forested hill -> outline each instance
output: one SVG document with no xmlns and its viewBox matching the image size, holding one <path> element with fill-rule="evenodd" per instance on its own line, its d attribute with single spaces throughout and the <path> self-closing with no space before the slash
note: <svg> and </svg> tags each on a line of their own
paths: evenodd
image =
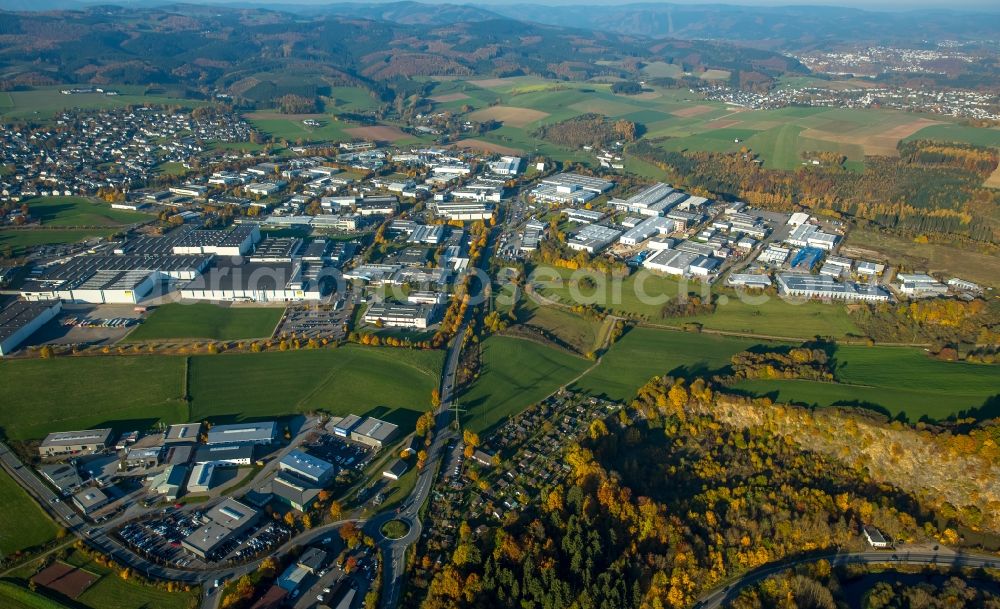
<svg viewBox="0 0 1000 609">
<path fill-rule="evenodd" d="M 548 6 L 541 4 L 502 5 L 492 8 L 495 12 L 537 22 L 594 29 L 639 36 L 737 41 L 744 43 L 765 44 L 774 48 L 799 50 L 848 43 L 891 44 L 915 44 L 938 40 L 986 40 L 994 38 L 1000 26 L 1000 13 L 969 13 L 927 10 L 884 12 L 829 6 L 783 6 L 779 7 L 653 3 L 617 4 L 609 2 L 603 6 Z"/>
<path fill-rule="evenodd" d="M 752 71 L 773 76 L 807 72 L 796 60 L 765 51 L 745 50 L 722 44 L 648 40 L 633 36 L 528 23 L 475 11 L 448 10 L 449 18 L 435 19 L 444 9 L 427 7 L 430 16 L 423 20 L 418 9 L 405 23 L 364 17 L 370 15 L 400 18 L 399 9 L 367 12 L 360 7 L 353 15 L 345 10 L 309 15 L 260 9 L 238 9 L 213 6 L 177 5 L 147 9 L 100 6 L 77 11 L 0 12 L 0 68 L 5 75 L 4 87 L 61 83 L 124 84 L 179 83 L 206 93 L 221 90 L 238 94 L 263 79 L 310 81 L 314 87 L 359 83 L 379 92 L 394 80 L 427 75 L 496 76 L 531 74 L 549 78 L 585 79 L 597 76 L 634 76 L 636 62 L 682 58 L 694 67 Z M 276 96 L 299 91 L 277 89 Z"/>
</svg>

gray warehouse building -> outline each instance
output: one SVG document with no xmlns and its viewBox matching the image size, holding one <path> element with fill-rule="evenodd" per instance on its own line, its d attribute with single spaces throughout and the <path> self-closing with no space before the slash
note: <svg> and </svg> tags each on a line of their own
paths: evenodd
<svg viewBox="0 0 1000 609">
<path fill-rule="evenodd" d="M 265 422 L 224 425 L 217 425 L 211 428 L 207 435 L 207 444 L 211 445 L 220 444 L 271 444 L 277 436 L 277 424 L 274 420 Z"/>
<path fill-rule="evenodd" d="M 45 300 L 34 302 L 13 299 L 6 301 L 0 298 L 0 357 L 9 354 L 19 347 L 22 343 L 43 325 L 57 315 L 61 310 L 61 302 L 57 300 Z"/>
<path fill-rule="evenodd" d="M 59 432 L 50 433 L 42 442 L 39 447 L 40 457 L 52 457 L 94 453 L 104 451 L 111 445 L 113 431 L 109 428 Z"/>
</svg>

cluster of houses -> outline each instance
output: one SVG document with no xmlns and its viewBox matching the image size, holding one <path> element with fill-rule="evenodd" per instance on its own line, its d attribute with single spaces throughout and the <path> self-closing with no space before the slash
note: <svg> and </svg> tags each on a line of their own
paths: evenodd
<svg viewBox="0 0 1000 609">
<path fill-rule="evenodd" d="M 244 142 L 250 140 L 253 130 L 249 123 L 235 115 L 220 112 L 200 113 L 141 107 L 81 112 L 64 112 L 56 115 L 53 125 L 39 128 L 11 125 L 0 131 L 0 162 L 15 168 L 14 172 L 0 179 L 0 200 L 18 201 L 33 196 L 93 194 L 102 188 L 126 191 L 145 184 L 157 167 L 168 162 L 185 163 L 205 150 L 207 142 Z"/>
</svg>

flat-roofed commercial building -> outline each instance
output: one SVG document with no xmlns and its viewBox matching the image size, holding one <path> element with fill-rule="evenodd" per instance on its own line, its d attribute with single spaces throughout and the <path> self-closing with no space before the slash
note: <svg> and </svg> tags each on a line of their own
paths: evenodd
<svg viewBox="0 0 1000 609">
<path fill-rule="evenodd" d="M 489 219 L 493 214 L 493 207 L 482 201 L 468 200 L 463 200 L 459 201 L 438 201 L 433 204 L 435 213 L 450 220 L 466 221 L 485 220 Z"/>
<path fill-rule="evenodd" d="M 180 293 L 183 298 L 195 300 L 265 302 L 277 302 L 317 300 L 322 296 L 320 286 L 309 280 L 304 272 L 305 263 L 297 259 L 291 262 L 268 263 L 252 262 L 242 264 L 218 263 L 182 287 Z"/>
<path fill-rule="evenodd" d="M 292 473 L 305 480 L 320 485 L 325 484 L 335 472 L 333 464 L 298 450 L 293 450 L 279 460 L 279 470 Z"/>
<path fill-rule="evenodd" d="M 937 296 L 946 294 L 948 290 L 947 286 L 931 276 L 926 274 L 921 273 L 913 274 L 900 273 L 895 276 L 899 286 L 899 290 L 901 293 L 911 297 L 916 297 Z"/>
<path fill-rule="evenodd" d="M 266 421 L 253 423 L 218 425 L 211 428 L 207 435 L 207 444 L 211 445 L 220 444 L 271 444 L 277 436 L 277 423 L 273 421 Z"/>
<path fill-rule="evenodd" d="M 22 300 L 11 300 L 7 303 L 0 297 L 0 357 L 11 353 L 44 324 L 56 316 L 61 310 L 61 302 L 57 300 L 45 300 L 33 302 Z"/>
<path fill-rule="evenodd" d="M 812 299 L 831 300 L 839 300 L 857 302 L 889 302 L 890 294 L 880 286 L 872 284 L 859 284 L 851 282 L 837 282 L 832 277 L 825 275 L 814 275 L 794 273 L 782 273 L 776 277 L 780 293 L 795 296 L 799 296 Z"/>
<path fill-rule="evenodd" d="M 338 421 L 334 421 L 332 422 L 334 434 L 341 437 L 348 438 L 350 434 L 362 421 L 362 417 L 354 414 L 349 414 Z"/>
<path fill-rule="evenodd" d="M 637 225 L 624 233 L 620 238 L 620 243 L 627 246 L 634 246 L 656 235 L 663 235 L 672 232 L 675 227 L 675 221 L 659 216 L 655 216 L 647 219 Z"/>
<path fill-rule="evenodd" d="M 193 443 L 198 442 L 204 425 L 200 422 L 196 423 L 188 423 L 171 425 L 168 429 L 165 437 L 164 442 L 168 444 L 175 443 Z"/>
<path fill-rule="evenodd" d="M 103 491 L 96 487 L 90 487 L 82 490 L 73 495 L 73 502 L 76 506 L 83 514 L 88 515 L 98 510 L 108 504 L 111 500 Z"/>
<path fill-rule="evenodd" d="M 488 163 L 489 171 L 497 175 L 506 176 L 514 176 L 518 174 L 522 164 L 522 160 L 520 157 L 506 156 L 502 156 L 499 160 Z"/>
<path fill-rule="evenodd" d="M 662 183 L 657 183 L 644 188 L 634 195 L 627 199 L 614 199 L 609 203 L 617 209 L 634 213 L 638 213 L 644 216 L 661 216 L 688 195 L 677 191 L 669 185 Z"/>
<path fill-rule="evenodd" d="M 163 452 L 161 447 L 133 447 L 128 449 L 121 463 L 122 466 L 127 469 L 141 468 L 146 469 L 157 467 L 160 463 Z"/>
<path fill-rule="evenodd" d="M 37 469 L 47 481 L 48 480 L 61 494 L 66 495 L 82 486 L 83 482 L 76 467 L 70 464 L 62 463 L 43 465 Z"/>
<path fill-rule="evenodd" d="M 259 225 L 255 223 L 243 223 L 235 225 L 230 228 L 218 230 L 193 230 L 186 233 L 173 244 L 172 254 L 213 254 L 221 256 L 241 256 L 249 252 L 261 238 Z"/>
<path fill-rule="evenodd" d="M 351 431 L 350 438 L 353 440 L 380 450 L 390 441 L 394 438 L 398 429 L 397 425 L 371 417 L 367 417 Z"/>
<path fill-rule="evenodd" d="M 583 204 L 606 192 L 614 187 L 614 182 L 600 178 L 571 173 L 563 173 L 544 178 L 541 182 L 530 194 L 538 201 L 554 203 L 575 204 Z"/>
<path fill-rule="evenodd" d="M 166 500 L 171 501 L 175 500 L 180 496 L 183 491 L 189 468 L 185 465 L 168 465 L 162 472 L 151 478 L 150 485 L 150 490 L 155 493 L 163 495 Z"/>
<path fill-rule="evenodd" d="M 755 289 L 766 289 L 772 285 L 772 281 L 768 275 L 759 273 L 733 273 L 727 278 L 726 283 L 731 286 L 738 287 L 745 287 Z"/>
<path fill-rule="evenodd" d="M 259 515 L 257 511 L 232 498 L 227 498 L 206 513 L 202 518 L 203 526 L 193 532 L 182 541 L 182 546 L 190 552 L 202 558 L 215 558 L 214 554 L 216 550 L 232 537 L 245 531 L 253 525 Z"/>
<path fill-rule="evenodd" d="M 190 479 L 188 480 L 186 490 L 190 493 L 208 492 L 212 489 L 215 470 L 218 465 L 213 462 L 196 464 L 192 469 Z"/>
<path fill-rule="evenodd" d="M 100 429 L 57 432 L 51 433 L 43 440 L 39 447 L 40 457 L 50 457 L 97 453 L 106 450 L 111 444 L 113 431 L 109 427 Z"/>
<path fill-rule="evenodd" d="M 280 471 L 273 478 L 271 482 L 271 492 L 274 497 L 299 511 L 309 510 L 316 499 L 321 489 L 315 483 L 305 480 L 294 474 L 284 471 Z"/>
<path fill-rule="evenodd" d="M 194 460 L 196 464 L 210 463 L 236 465 L 249 465 L 253 462 L 255 444 L 247 443 L 243 444 L 230 444 L 208 445 L 199 447 L 195 453 Z"/>
<path fill-rule="evenodd" d="M 655 271 L 670 275 L 685 275 L 693 263 L 700 258 L 700 254 L 678 250 L 662 250 L 644 261 L 642 267 Z"/>
<path fill-rule="evenodd" d="M 572 249 L 585 251 L 592 254 L 600 252 L 607 247 L 621 236 L 621 231 L 608 227 L 596 224 L 590 224 L 583 227 L 578 231 L 568 240 L 567 245 Z"/>
<path fill-rule="evenodd" d="M 372 304 L 364 315 L 364 323 L 373 324 L 381 323 L 385 326 L 394 327 L 425 329 L 431 324 L 437 307 L 433 305 L 404 303 L 384 302 Z"/>
<path fill-rule="evenodd" d="M 416 225 L 410 234 L 407 240 L 409 243 L 435 245 L 439 244 L 444 240 L 445 232 L 445 226 L 441 225 Z"/>
<path fill-rule="evenodd" d="M 607 214 L 601 211 L 576 208 L 570 208 L 568 209 L 561 210 L 561 213 L 565 214 L 568 220 L 580 223 L 593 223 L 602 220 Z"/>
</svg>

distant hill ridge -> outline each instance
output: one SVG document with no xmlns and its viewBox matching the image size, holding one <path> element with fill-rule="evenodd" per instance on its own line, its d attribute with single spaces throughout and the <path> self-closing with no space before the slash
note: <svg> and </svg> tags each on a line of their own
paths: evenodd
<svg viewBox="0 0 1000 609">
<path fill-rule="evenodd" d="M 393 89 L 411 76 L 496 76 L 533 75 L 547 78 L 581 80 L 597 76 L 636 78 L 636 61 L 675 61 L 695 70 L 702 68 L 752 72 L 774 77 L 790 73 L 809 73 L 798 61 L 775 53 L 719 43 L 659 40 L 654 44 L 639 36 L 524 22 L 473 7 L 405 2 L 374 6 L 345 4 L 311 7 L 311 14 L 256 8 L 239 8 L 217 5 L 174 4 L 151 8 L 130 8 L 108 5 L 38 12 L 0 12 L 0 37 L 4 50 L 0 57 L 5 89 L 24 84 L 83 82 L 98 84 L 181 84 L 203 93 L 226 89 L 238 95 L 252 90 L 265 97 L 289 94 L 316 95 L 333 85 L 362 85 L 384 99 L 391 99 Z M 246 86 L 255 80 L 268 84 L 263 87 Z"/>
</svg>

